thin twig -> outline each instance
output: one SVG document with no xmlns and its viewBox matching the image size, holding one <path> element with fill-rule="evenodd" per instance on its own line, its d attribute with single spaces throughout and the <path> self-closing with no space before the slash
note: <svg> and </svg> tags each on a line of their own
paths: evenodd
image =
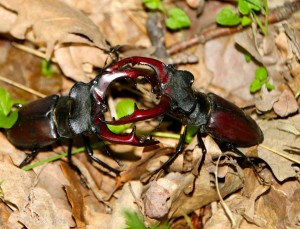
<svg viewBox="0 0 300 229">
<path fill-rule="evenodd" d="M 249 28 L 247 27 L 238 26 L 233 28 L 229 27 L 225 28 L 221 27 L 217 27 L 210 29 L 205 30 L 202 34 L 198 35 L 197 35 L 191 39 L 176 44 L 168 48 L 167 52 L 170 55 L 177 53 L 198 44 L 203 44 L 210 40 L 223 36 L 224 36 L 238 32 L 244 29 Z M 298 1 L 291 2 L 287 2 L 282 6 L 278 7 L 271 11 L 268 17 L 268 22 L 269 24 L 278 22 L 286 19 L 290 17 L 292 14 L 300 9 L 300 0 L 296 0 Z"/>
<path fill-rule="evenodd" d="M 287 155 L 273 149 L 269 147 L 262 144 L 258 145 L 258 146 L 263 148 L 278 155 L 282 157 L 298 164 L 300 164 L 300 161 Z"/>
<path fill-rule="evenodd" d="M 23 51 L 31 54 L 35 56 L 39 57 L 43 59 L 46 59 L 46 54 L 42 52 L 28 46 L 14 42 L 11 42 L 12 46 L 13 46 Z M 51 58 L 51 62 L 56 63 L 57 63 L 57 62 L 55 58 Z"/>
<path fill-rule="evenodd" d="M 128 16 L 136 25 L 144 34 L 147 34 L 147 31 L 145 27 L 140 21 L 131 11 L 127 10 L 125 10 L 125 12 Z"/>
<path fill-rule="evenodd" d="M 229 218 L 232 224 L 232 228 L 236 228 L 236 223 L 234 217 L 234 216 L 231 211 L 227 205 L 224 201 L 222 197 L 219 189 L 218 180 L 218 167 L 220 162 L 220 158 L 224 155 L 220 155 L 218 158 L 216 165 L 215 176 L 216 189 L 218 196 L 220 200 L 220 202 L 225 212 Z"/>
<path fill-rule="evenodd" d="M 9 79 L 2 76 L 0 76 L 0 81 L 2 81 L 13 86 L 14 86 L 27 92 L 35 95 L 42 98 L 46 97 L 46 95 L 39 92 L 35 90 L 25 86 L 19 83 L 13 81 Z"/>
</svg>

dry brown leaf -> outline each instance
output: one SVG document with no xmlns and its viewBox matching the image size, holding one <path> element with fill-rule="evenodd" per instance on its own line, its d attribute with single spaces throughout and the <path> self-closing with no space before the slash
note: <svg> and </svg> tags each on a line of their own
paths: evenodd
<svg viewBox="0 0 300 229">
<path fill-rule="evenodd" d="M 15 37 L 19 39 L 31 39 L 38 44 L 46 44 L 46 57 L 49 59 L 56 45 L 66 43 L 82 43 L 94 46 L 103 49 L 107 49 L 106 41 L 103 35 L 92 21 L 82 13 L 79 11 L 70 7 L 64 3 L 58 0 L 54 1 L 48 0 L 41 1 L 37 0 L 15 0 L 11 1 L 7 0 L 1 0 L 0 4 L 18 15 L 17 19 L 10 29 L 10 33 Z"/>
<path fill-rule="evenodd" d="M 276 184 L 272 186 L 269 192 L 265 195 L 258 199 L 256 206 L 256 212 L 259 216 L 267 221 L 267 228 L 299 228 L 300 200 L 300 184 L 296 179 L 295 181 L 290 181 L 283 184 Z"/>
<path fill-rule="evenodd" d="M 102 228 L 125 228 L 126 224 L 125 223 L 124 210 L 132 212 L 138 212 L 139 210 L 136 204 L 135 205 L 135 201 L 141 197 L 142 191 L 143 188 L 141 183 L 138 181 L 132 181 L 132 182 L 125 184 L 118 198 L 118 199 L 113 207 L 114 210 L 110 221 L 108 225 L 103 225 L 104 227 Z"/>
<path fill-rule="evenodd" d="M 266 220 L 262 219 L 256 215 L 255 208 L 255 203 L 258 198 L 262 195 L 266 193 L 270 188 L 270 186 L 266 186 L 260 185 L 256 187 L 251 195 L 251 197 L 244 202 L 244 211 L 243 216 L 249 222 L 253 223 L 258 226 L 265 227 L 266 225 Z"/>
<path fill-rule="evenodd" d="M 253 218 L 255 219 L 250 222 L 246 221 L 243 217 L 244 211 L 247 210 L 247 204 L 249 204 L 249 200 L 239 194 L 234 194 L 230 196 L 225 200 L 226 205 L 230 208 L 230 209 L 233 214 L 233 217 L 237 226 L 233 228 L 252 229 L 267 228 L 266 225 L 266 220 L 264 220 L 256 216 Z M 232 224 L 229 219 L 222 206 L 218 204 L 218 208 L 214 211 L 212 216 L 205 225 L 205 228 L 211 229 L 216 228 L 228 229 L 232 228 Z"/>
<path fill-rule="evenodd" d="M 1 211 L 0 218 L 0 224 L 1 228 L 5 229 L 7 228 L 9 216 L 10 216 L 12 212 L 7 205 L 5 205 L 2 201 L 0 204 L 0 213 Z"/>
<path fill-rule="evenodd" d="M 66 221 L 70 227 L 74 227 L 75 223 L 72 216 L 72 212 L 70 204 L 66 197 L 66 193 L 64 187 L 70 185 L 69 181 L 66 178 L 64 174 L 61 169 L 60 162 L 55 163 L 49 163 L 45 165 L 34 168 L 34 170 L 37 174 L 36 183 L 35 187 L 43 189 L 51 196 L 52 203 L 60 210 L 60 217 L 64 219 L 65 223 Z M 39 155 L 40 158 L 43 155 Z"/>
<path fill-rule="evenodd" d="M 80 185 L 76 176 L 74 170 L 73 170 L 68 166 L 64 163 L 61 166 L 63 172 L 67 178 L 70 183 L 70 185 L 69 186 L 65 186 L 65 190 L 69 201 L 72 207 L 72 215 L 74 218 L 76 223 L 76 227 L 79 228 L 83 228 L 85 225 L 83 215 L 83 207 L 84 209 L 83 202 L 83 197 L 82 193 L 80 189 Z"/>
<path fill-rule="evenodd" d="M 18 165 L 23 161 L 25 157 L 25 153 L 23 151 L 19 150 L 12 145 L 7 139 L 5 135 L 1 132 L 0 133 L 0 148 L 1 152 L 10 156 L 14 164 Z"/>
<path fill-rule="evenodd" d="M 26 172 L 12 165 L 0 162 L 0 181 L 2 182 L 1 186 L 4 196 L 4 200 L 12 209 L 16 210 L 21 208 L 28 200 L 28 196 L 31 188 L 33 184 L 33 175 L 32 173 Z"/>
<path fill-rule="evenodd" d="M 88 82 L 95 77 L 95 74 L 92 74 L 93 66 L 104 67 L 105 59 L 106 61 L 107 56 L 97 48 L 95 47 L 84 45 L 80 45 L 72 46 L 63 46 L 55 50 L 54 55 L 56 60 L 59 64 L 63 71 L 65 75 L 77 81 L 82 82 Z"/>
<path fill-rule="evenodd" d="M 290 90 L 286 89 L 285 89 L 280 96 L 278 100 L 274 103 L 273 108 L 276 114 L 280 116 L 281 117 L 285 117 L 298 111 L 299 107 L 297 102 L 294 96 Z"/>
<path fill-rule="evenodd" d="M 264 142 L 261 144 L 270 148 L 283 154 L 295 159 L 295 160 L 300 161 L 300 155 L 287 153 L 290 147 L 299 147 L 300 143 L 300 138 L 299 140 L 300 132 L 299 128 L 300 118 L 300 114 L 297 115 L 284 120 L 270 120 L 260 123 L 260 126 L 264 134 Z M 267 149 L 262 147 L 258 147 L 258 157 L 262 159 L 269 165 L 277 179 L 280 181 L 282 181 L 288 178 L 297 176 L 295 169 L 291 166 L 296 162 L 294 162 L 276 154 Z"/>
<path fill-rule="evenodd" d="M 278 101 L 280 94 L 280 92 L 276 90 L 268 91 L 266 87 L 264 86 L 263 86 L 261 91 L 259 95 L 256 99 L 255 102 L 256 107 L 259 111 L 266 112 L 272 110 L 273 106 L 273 104 L 277 101 Z"/>
<path fill-rule="evenodd" d="M 249 90 L 249 85 L 254 78 L 255 66 L 254 62 L 246 63 L 243 54 L 236 49 L 233 38 L 229 36 L 210 41 L 205 44 L 205 54 L 204 59 L 207 67 L 213 74 L 213 78 L 211 84 L 216 85 L 221 88 L 223 88 L 227 91 L 240 98 L 247 100 L 251 100 L 252 96 Z"/>
<path fill-rule="evenodd" d="M 11 15 L 8 17 L 3 17 L 0 26 L 0 31 L 9 30 L 12 36 L 18 39 L 24 39 L 29 40 L 38 46 L 46 49 L 46 58 L 49 59 L 54 52 L 59 64 L 66 76 L 73 77 L 77 80 L 87 82 L 89 79 L 85 74 L 84 64 L 96 64 L 96 66 L 103 65 L 105 56 L 102 50 L 110 50 L 105 38 L 99 29 L 89 18 L 79 11 L 58 0 L 53 1 L 49 0 L 45 0 L 41 1 L 37 0 L 32 1 L 28 0 L 12 0 L 14 1 L 0 0 L 1 12 Z M 61 48 L 68 49 L 68 51 L 62 51 L 55 53 Z M 90 46 L 94 47 L 94 51 L 90 53 Z M 8 30 L 7 25 L 11 25 Z M 78 48 L 75 46 L 82 44 Z M 102 58 L 98 59 L 99 55 Z"/>
<path fill-rule="evenodd" d="M 158 184 L 159 183 L 155 181 L 153 182 L 152 182 L 149 188 L 145 194 L 143 198 L 144 203 L 145 207 L 145 214 L 146 216 L 151 218 L 158 219 L 162 218 L 168 213 L 169 209 L 167 205 L 167 200 L 170 199 L 170 193 L 167 189 L 162 186 Z"/>
<path fill-rule="evenodd" d="M 219 199 L 215 188 L 211 184 L 210 174 L 208 173 L 207 168 L 208 164 L 204 164 L 201 169 L 200 174 L 196 179 L 194 183 L 194 188 L 192 197 L 189 193 L 185 193 L 184 189 L 173 201 L 172 206 L 169 213 L 168 218 L 181 216 L 183 213 L 187 214 L 208 204 Z M 242 187 L 242 182 L 240 178 L 237 174 L 230 172 L 233 170 L 230 169 L 225 178 L 225 182 L 221 186 L 220 191 L 222 196 L 226 196 L 229 194 L 234 192 Z M 190 190 L 188 187 L 188 181 L 187 184 L 186 190 Z M 209 157 L 207 154 L 207 161 Z"/>
<path fill-rule="evenodd" d="M 157 146 L 154 146 L 154 150 L 149 151 L 145 152 L 142 154 L 142 158 L 138 161 L 132 163 L 128 169 L 120 174 L 120 180 L 123 184 L 131 180 L 138 179 L 148 171 L 152 171 L 153 160 L 163 155 L 173 152 L 175 150 L 172 148 L 167 148 L 163 147 L 161 148 L 157 148 Z M 158 169 L 161 165 L 160 159 L 158 164 L 157 164 L 153 170 Z"/>
<path fill-rule="evenodd" d="M 66 228 L 70 228 L 67 222 L 61 214 L 56 214 L 62 210 L 57 208 L 53 202 L 53 200 L 49 193 L 45 190 L 41 188 L 32 188 L 30 191 L 26 201 L 23 206 L 21 206 L 19 212 L 14 212 L 10 217 L 9 222 L 12 229 L 19 223 L 23 225 L 28 228 L 36 229 L 59 228 L 63 229 Z"/>
</svg>

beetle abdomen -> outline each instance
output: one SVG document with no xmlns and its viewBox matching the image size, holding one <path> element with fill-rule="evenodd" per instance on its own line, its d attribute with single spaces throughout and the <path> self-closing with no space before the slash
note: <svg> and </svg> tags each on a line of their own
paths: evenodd
<svg viewBox="0 0 300 229">
<path fill-rule="evenodd" d="M 243 110 L 238 107 L 232 103 L 210 92 L 208 95 L 209 100 L 211 103 L 211 109 L 210 116 L 208 122 L 206 126 L 206 131 L 214 138 L 222 142 L 230 143 L 236 146 L 243 147 L 248 147 L 256 145 L 263 141 L 263 134 L 261 130 L 255 121 L 249 116 L 244 113 Z"/>
<path fill-rule="evenodd" d="M 10 141 L 16 146 L 20 148 L 33 149 L 40 148 L 51 144 L 56 141 L 58 137 L 53 119 L 53 111 L 59 97 L 58 95 L 53 95 L 42 99 L 37 100 L 24 106 L 19 110 L 19 114 L 18 119 L 14 126 L 7 131 L 7 136 Z"/>
</svg>

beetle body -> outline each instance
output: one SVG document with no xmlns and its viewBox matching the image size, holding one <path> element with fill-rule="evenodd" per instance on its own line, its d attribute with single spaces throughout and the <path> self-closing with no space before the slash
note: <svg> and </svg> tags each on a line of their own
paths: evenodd
<svg viewBox="0 0 300 229">
<path fill-rule="evenodd" d="M 31 149 L 41 148 L 45 146 L 49 145 L 56 141 L 58 137 L 56 126 L 53 118 L 54 114 L 54 110 L 57 102 L 60 96 L 54 95 L 33 102 L 20 108 L 19 112 L 18 119 L 15 125 L 7 131 L 7 135 L 9 140 L 16 146 L 20 148 Z"/>
<path fill-rule="evenodd" d="M 241 109 L 232 103 L 215 94 L 211 93 L 206 94 L 197 92 L 195 96 L 197 100 L 195 108 L 191 114 L 189 115 L 188 124 L 196 125 L 200 127 L 202 132 L 204 132 L 212 136 L 216 140 L 221 143 L 230 143 L 235 146 L 242 147 L 248 147 L 256 145 L 263 141 L 263 134 L 256 122 Z"/>
<path fill-rule="evenodd" d="M 248 147 L 260 144 L 263 140 L 263 134 L 261 130 L 255 121 L 241 109 L 232 103 L 214 94 L 210 93 L 207 95 L 211 105 L 211 109 L 209 118 L 207 123 L 205 127 L 206 131 L 214 138 L 222 142 L 227 142 L 239 147 Z"/>
<path fill-rule="evenodd" d="M 17 147 L 27 149 L 38 149 L 50 145 L 61 138 L 65 138 L 69 139 L 80 134 L 87 134 L 91 132 L 91 104 L 89 92 L 90 84 L 76 83 L 70 91 L 69 96 L 52 95 L 29 103 L 20 108 L 18 119 L 15 125 L 10 129 L 7 132 L 8 139 Z"/>
</svg>

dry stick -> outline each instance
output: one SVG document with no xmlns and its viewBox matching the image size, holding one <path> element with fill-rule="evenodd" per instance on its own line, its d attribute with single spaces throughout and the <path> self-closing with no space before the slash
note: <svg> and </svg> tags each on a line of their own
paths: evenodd
<svg viewBox="0 0 300 229">
<path fill-rule="evenodd" d="M 144 34 L 147 34 L 147 31 L 145 27 L 140 21 L 133 13 L 128 10 L 125 10 L 125 12 L 128 16 L 136 25 Z"/>
<path fill-rule="evenodd" d="M 17 83 L 9 79 L 2 76 L 0 76 L 0 81 L 2 81 L 6 83 L 16 87 L 30 93 L 42 98 L 46 97 L 47 96 L 37 91 L 23 85 L 19 83 Z"/>
<path fill-rule="evenodd" d="M 300 164 L 300 161 L 287 155 L 273 149 L 265 145 L 261 144 L 259 145 L 258 146 L 265 149 L 278 155 L 282 157 L 298 164 Z"/>
<path fill-rule="evenodd" d="M 43 59 L 46 59 L 46 54 L 33 48 L 29 47 L 25 45 L 14 42 L 11 42 L 11 43 L 14 47 L 19 49 L 23 51 L 34 55 L 35 56 L 39 57 Z M 51 62 L 56 63 L 57 63 L 56 59 L 55 58 L 51 58 Z"/>
<path fill-rule="evenodd" d="M 197 35 L 193 38 L 189 40 L 176 44 L 168 48 L 167 52 L 170 55 L 177 53 L 198 44 L 203 44 L 210 40 L 223 36 L 229 35 L 235 33 L 244 29 L 244 27 L 240 26 L 236 26 L 238 27 L 230 28 L 224 28 L 220 27 L 211 29 L 208 29 L 201 34 Z M 268 23 L 270 24 L 278 22 L 286 19 L 289 18 L 292 14 L 300 9 L 300 0 L 296 0 L 298 1 L 284 3 L 284 5 L 276 8 L 270 12 L 270 14 L 268 18 Z"/>
<path fill-rule="evenodd" d="M 218 158 L 216 165 L 215 174 L 215 179 L 216 189 L 218 196 L 220 200 L 220 202 L 225 212 L 229 218 L 231 222 L 232 226 L 232 228 L 236 228 L 236 223 L 235 218 L 233 214 L 230 209 L 224 201 L 220 192 L 218 182 L 218 169 L 220 161 L 220 160 L 223 155 L 220 155 Z"/>
</svg>

